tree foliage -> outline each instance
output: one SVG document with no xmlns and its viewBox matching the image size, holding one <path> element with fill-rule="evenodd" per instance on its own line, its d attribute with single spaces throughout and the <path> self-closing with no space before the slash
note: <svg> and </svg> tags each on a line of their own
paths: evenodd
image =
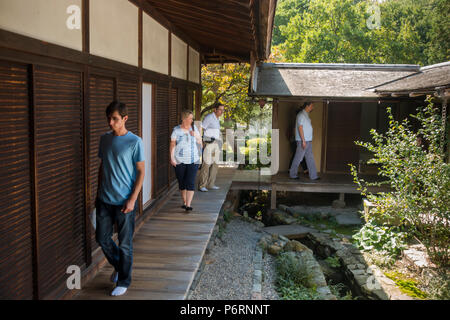
<svg viewBox="0 0 450 320">
<path fill-rule="evenodd" d="M 209 113 L 215 105 L 220 104 L 226 105 L 224 118 L 231 123 L 240 123 L 249 126 L 251 120 L 259 117 L 262 111 L 263 117 L 267 117 L 270 112 L 269 105 L 262 110 L 257 102 L 253 101 L 247 96 L 250 78 L 250 68 L 249 64 L 236 64 L 228 63 L 226 64 L 213 64 L 202 67 L 202 82 L 203 86 L 202 99 L 202 115 Z"/>
<path fill-rule="evenodd" d="M 278 5 L 275 22 L 273 44 L 284 54 L 284 60 L 289 62 L 328 63 L 409 63 L 425 65 L 449 60 L 450 54 L 450 43 L 449 39 L 450 29 L 450 2 L 446 0 L 386 0 L 376 4 L 380 7 L 380 28 L 369 28 L 366 21 L 374 15 L 368 8 L 375 2 L 366 0 L 281 0 Z"/>
</svg>

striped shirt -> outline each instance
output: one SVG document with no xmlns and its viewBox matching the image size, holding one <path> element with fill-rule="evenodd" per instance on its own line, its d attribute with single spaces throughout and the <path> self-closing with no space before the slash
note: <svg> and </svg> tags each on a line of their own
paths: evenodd
<svg viewBox="0 0 450 320">
<path fill-rule="evenodd" d="M 185 131 L 179 125 L 173 128 L 171 139 L 172 141 L 176 141 L 176 145 L 174 154 L 177 164 L 183 163 L 186 164 L 198 163 L 200 159 L 199 154 L 199 147 L 197 144 L 196 138 Z M 196 126 L 194 126 L 195 131 L 199 136 L 199 132 Z M 193 128 L 189 128 L 189 132 L 191 132 Z"/>
</svg>

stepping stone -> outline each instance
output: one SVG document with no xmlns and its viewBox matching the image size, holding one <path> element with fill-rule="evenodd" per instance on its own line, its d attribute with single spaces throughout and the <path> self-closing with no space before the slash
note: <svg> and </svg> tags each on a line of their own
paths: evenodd
<svg viewBox="0 0 450 320">
<path fill-rule="evenodd" d="M 298 225 L 279 225 L 281 226 L 276 226 L 266 227 L 262 230 L 270 234 L 275 234 L 282 235 L 290 239 L 296 239 L 305 237 L 308 233 L 317 231 L 314 229 Z"/>
<path fill-rule="evenodd" d="M 341 214 L 336 216 L 335 218 L 337 223 L 340 225 L 359 225 L 363 224 L 363 223 L 360 217 L 355 213 L 344 213 L 346 214 Z"/>
</svg>

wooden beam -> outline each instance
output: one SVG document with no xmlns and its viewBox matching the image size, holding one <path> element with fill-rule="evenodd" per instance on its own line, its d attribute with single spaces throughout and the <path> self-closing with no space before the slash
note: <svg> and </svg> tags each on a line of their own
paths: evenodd
<svg viewBox="0 0 450 320">
<path fill-rule="evenodd" d="M 195 96 L 196 100 L 195 105 L 195 109 L 196 121 L 200 121 L 201 119 L 201 106 L 202 96 L 202 92 L 201 88 L 200 88 L 195 91 L 196 92 Z"/>
<path fill-rule="evenodd" d="M 326 171 L 326 158 L 327 140 L 327 136 L 328 116 L 328 106 L 327 104 L 324 100 L 322 103 L 323 108 L 322 127 L 322 142 L 321 151 L 322 149 L 321 156 L 321 165 L 320 163 L 321 173 L 327 172 Z"/>
<path fill-rule="evenodd" d="M 222 37 L 219 35 L 213 34 L 205 30 L 201 30 L 191 27 L 187 27 L 186 30 L 197 33 L 205 39 L 205 41 L 201 43 L 201 47 L 207 47 L 212 49 L 215 48 L 224 48 L 220 50 L 230 50 L 232 47 L 235 51 L 243 51 L 246 53 L 253 49 L 253 45 L 241 42 L 239 39 L 229 39 Z"/>
<path fill-rule="evenodd" d="M 190 60 L 189 53 L 190 50 L 188 49 L 190 48 L 188 44 L 187 47 L 187 56 L 186 61 L 187 59 L 186 64 L 186 80 L 189 81 L 189 65 L 190 63 L 189 58 Z"/>
<path fill-rule="evenodd" d="M 142 10 L 143 5 L 142 4 L 143 0 L 139 0 L 139 4 L 138 21 L 138 65 L 139 69 L 142 69 L 143 65 L 143 8 Z"/>
<path fill-rule="evenodd" d="M 82 51 L 86 53 L 90 53 L 90 21 L 89 19 L 90 15 L 89 10 L 90 4 L 90 0 L 82 0 Z"/>
<path fill-rule="evenodd" d="M 215 1 L 193 0 L 186 1 L 182 0 L 174 0 L 158 1 L 150 0 L 154 6 L 160 8 L 165 7 L 169 7 L 173 10 L 184 11 L 191 11 L 199 13 L 203 13 L 208 15 L 212 15 L 218 18 L 229 19 L 233 19 L 244 23 L 248 21 L 248 16 L 249 8 L 245 9 L 236 6 L 223 3 L 223 1 Z"/>
<path fill-rule="evenodd" d="M 208 21 L 204 18 L 200 17 L 195 17 L 194 13 L 193 15 L 182 14 L 178 14 L 171 12 L 171 19 L 174 23 L 178 25 L 184 29 L 188 28 L 193 29 L 193 28 L 205 31 L 209 31 L 212 33 L 218 33 L 218 34 L 234 36 L 244 39 L 250 39 L 249 35 L 251 35 L 251 28 L 241 24 L 233 24 L 229 21 L 230 20 L 218 23 L 217 21 Z"/>
<path fill-rule="evenodd" d="M 248 57 L 244 56 L 240 56 L 235 54 L 230 53 L 219 50 L 215 50 L 212 52 L 207 52 L 205 48 L 205 50 L 204 53 L 206 57 L 214 57 L 214 56 L 218 57 L 220 56 L 228 58 L 233 60 L 245 62 L 248 60 Z"/>
<path fill-rule="evenodd" d="M 238 6 L 248 9 L 250 8 L 250 5 L 249 5 L 247 0 L 243 1 L 235 0 L 227 0 L 227 1 L 232 3 L 236 5 L 237 6 Z"/>
<path fill-rule="evenodd" d="M 157 110 L 156 98 L 156 94 L 157 84 L 153 83 L 152 82 L 151 113 L 151 118 L 152 116 L 151 123 L 151 133 L 152 137 L 151 146 L 151 178 L 152 182 L 151 189 L 151 200 L 156 198 L 156 179 L 157 157 L 157 144 L 156 146 L 157 139 L 157 135 L 156 128 L 157 124 L 156 120 L 157 116 L 156 108 Z"/>
<path fill-rule="evenodd" d="M 275 183 L 272 183 L 271 192 L 271 209 L 276 209 L 276 196 L 277 188 Z"/>
<path fill-rule="evenodd" d="M 35 68 L 34 64 L 28 67 L 29 95 L 30 115 L 31 139 L 30 154 L 31 152 L 30 161 L 30 178 L 31 182 L 30 186 L 32 217 L 32 228 L 33 262 L 33 295 L 35 299 L 42 299 L 39 280 L 41 275 L 39 259 L 39 217 L 38 219 L 39 206 L 37 196 L 38 189 L 37 172 L 37 152 L 35 144 L 37 138 L 36 127 L 36 118 L 35 93 L 35 80 L 34 82 Z"/>
<path fill-rule="evenodd" d="M 279 104 L 279 100 L 275 98 L 272 103 L 272 129 L 279 129 L 278 116 Z"/>
<path fill-rule="evenodd" d="M 391 93 L 391 96 L 394 97 L 399 97 L 408 96 L 408 94 L 406 93 Z"/>
<path fill-rule="evenodd" d="M 251 10 L 250 14 L 251 20 L 252 29 L 253 37 L 253 47 L 255 51 L 257 56 L 257 60 L 259 60 L 260 56 L 259 41 L 259 11 L 258 13 L 259 6 L 258 1 L 252 0 L 251 1 Z"/>
<path fill-rule="evenodd" d="M 39 55 L 58 59 L 75 63 L 85 64 L 89 63 L 89 54 L 73 49 L 68 48 L 36 39 L 16 33 L 0 29 L 0 47 L 12 49 L 23 52 L 28 52 Z"/>
<path fill-rule="evenodd" d="M 416 97 L 425 95 L 428 93 L 420 92 L 411 92 L 410 94 L 409 92 L 409 97 Z"/>
<path fill-rule="evenodd" d="M 154 2 L 153 6 L 162 12 L 165 12 L 167 16 L 171 16 L 174 14 L 189 16 L 196 16 L 205 19 L 220 22 L 226 22 L 235 21 L 242 24 L 248 24 L 248 15 L 245 11 L 241 10 L 225 10 L 223 7 L 219 8 L 213 8 L 209 5 L 216 3 L 213 1 L 206 1 L 201 4 L 203 5 L 194 5 L 190 2 L 165 1 L 163 2 Z M 246 12 L 249 13 L 249 10 Z"/>
<path fill-rule="evenodd" d="M 85 259 L 87 268 L 92 262 L 92 254 L 91 231 L 91 227 L 90 214 L 93 206 L 90 201 L 91 185 L 89 174 L 90 162 L 89 152 L 90 136 L 90 130 L 89 126 L 90 122 L 89 111 L 90 106 L 89 101 L 89 68 L 86 64 L 84 67 L 84 72 L 82 73 L 83 93 L 82 121 L 83 125 L 82 131 L 83 133 L 83 166 L 84 188 L 83 187 L 84 195 L 85 227 Z"/>
</svg>

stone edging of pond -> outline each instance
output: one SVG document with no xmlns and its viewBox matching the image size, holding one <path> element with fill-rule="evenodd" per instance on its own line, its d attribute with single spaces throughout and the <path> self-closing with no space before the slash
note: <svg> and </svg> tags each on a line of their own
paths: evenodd
<svg viewBox="0 0 450 320">
<path fill-rule="evenodd" d="M 262 300 L 262 285 L 263 265 L 262 260 L 263 254 L 262 249 L 261 247 L 257 245 L 255 249 L 255 253 L 253 261 L 254 272 L 253 275 L 253 284 L 251 300 Z"/>
<path fill-rule="evenodd" d="M 320 232 L 310 232 L 303 240 L 314 248 L 315 252 L 324 257 L 333 255 L 337 256 L 347 277 L 352 283 L 353 289 L 370 299 L 383 300 L 413 300 L 413 298 L 407 295 L 402 293 L 393 280 L 389 279 L 377 266 L 373 265 L 368 266 L 365 261 L 363 254 L 352 244 L 341 241 L 331 238 L 329 234 Z"/>
<path fill-rule="evenodd" d="M 282 252 L 288 252 L 294 256 L 295 258 L 303 261 L 307 271 L 310 276 L 311 287 L 315 287 L 317 292 L 322 298 L 324 300 L 337 300 L 336 296 L 332 294 L 327 284 L 325 277 L 319 264 L 314 257 L 311 249 L 296 240 L 290 240 L 282 235 L 272 234 L 268 234 L 260 238 L 258 247 L 262 250 L 267 250 L 269 254 L 277 255 Z"/>
</svg>

